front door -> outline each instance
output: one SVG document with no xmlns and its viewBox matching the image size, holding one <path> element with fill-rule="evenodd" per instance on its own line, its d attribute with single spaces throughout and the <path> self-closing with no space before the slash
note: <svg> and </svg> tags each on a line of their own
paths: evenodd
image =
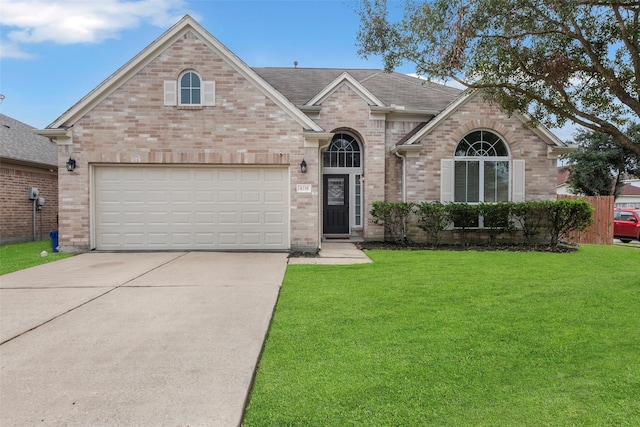
<svg viewBox="0 0 640 427">
<path fill-rule="evenodd" d="M 349 234 L 349 175 L 344 175 L 324 175 L 324 201 L 323 234 Z"/>
</svg>

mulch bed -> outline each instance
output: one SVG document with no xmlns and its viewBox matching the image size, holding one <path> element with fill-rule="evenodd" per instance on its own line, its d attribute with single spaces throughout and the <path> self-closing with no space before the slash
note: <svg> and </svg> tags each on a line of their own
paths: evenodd
<svg viewBox="0 0 640 427">
<path fill-rule="evenodd" d="M 353 242 L 358 249 L 365 251 L 370 250 L 438 250 L 461 251 L 500 251 L 523 252 L 540 252 L 569 253 L 574 252 L 578 249 L 578 245 L 570 243 L 562 243 L 556 247 L 552 247 L 548 245 L 501 244 L 494 245 L 482 244 L 457 245 L 451 244 L 444 244 L 438 245 L 407 242 L 403 243 L 388 241 L 370 241 L 366 242 Z M 288 258 L 315 258 L 320 255 L 316 252 L 290 252 Z"/>
<path fill-rule="evenodd" d="M 566 253 L 575 252 L 578 247 L 576 244 L 562 243 L 556 247 L 552 247 L 548 245 L 503 244 L 492 245 L 484 244 L 472 244 L 464 245 L 444 244 L 438 245 L 407 242 L 403 243 L 397 242 L 377 241 L 371 242 L 356 242 L 355 245 L 362 250 L 438 250 L 461 251 L 500 251 L 523 252 L 543 252 Z"/>
</svg>

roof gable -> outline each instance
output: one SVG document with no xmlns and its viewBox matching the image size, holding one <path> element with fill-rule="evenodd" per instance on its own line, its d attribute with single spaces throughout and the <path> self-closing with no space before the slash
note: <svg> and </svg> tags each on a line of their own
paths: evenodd
<svg viewBox="0 0 640 427">
<path fill-rule="evenodd" d="M 382 107 L 386 105 L 381 101 L 372 93 L 361 84 L 355 78 L 345 71 L 322 90 L 314 97 L 305 104 L 307 106 L 319 105 L 330 96 L 341 86 L 345 84 L 351 88 L 355 92 L 368 104 L 372 106 L 378 106 Z"/>
<path fill-rule="evenodd" d="M 464 92 L 431 121 L 425 126 L 404 142 L 404 145 L 411 145 L 417 143 L 468 102 L 481 94 L 480 90 L 468 90 Z M 535 133 L 549 146 L 551 150 L 550 154 L 558 155 L 567 152 L 575 151 L 575 147 L 569 144 L 564 143 L 545 127 L 540 124 L 530 129 Z M 517 118 L 524 124 L 530 121 L 528 117 L 517 112 L 512 115 Z"/>
<path fill-rule="evenodd" d="M 128 80 L 161 54 L 165 50 L 188 32 L 192 32 L 213 51 L 276 104 L 290 115 L 305 129 L 321 132 L 322 128 L 314 122 L 221 43 L 201 26 L 190 15 L 185 15 L 182 19 L 104 81 L 46 128 L 70 127 Z"/>
<path fill-rule="evenodd" d="M 306 106 L 322 92 L 329 89 L 343 78 L 345 74 L 349 75 L 350 82 L 356 81 L 361 90 L 369 94 L 387 108 L 399 107 L 396 110 L 415 111 L 433 114 L 439 112 L 448 105 L 460 94 L 460 90 L 396 72 L 387 73 L 379 69 L 296 68 L 265 68 L 255 67 L 255 71 L 297 106 Z"/>
</svg>

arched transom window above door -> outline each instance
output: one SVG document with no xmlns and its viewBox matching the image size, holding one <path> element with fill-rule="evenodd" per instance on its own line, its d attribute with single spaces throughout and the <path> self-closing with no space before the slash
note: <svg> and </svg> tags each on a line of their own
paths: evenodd
<svg viewBox="0 0 640 427">
<path fill-rule="evenodd" d="M 336 167 L 357 168 L 361 167 L 361 152 L 359 143 L 350 134 L 338 133 L 334 135 L 334 136 L 328 150 L 323 153 L 323 167 Z"/>
<path fill-rule="evenodd" d="M 454 154 L 454 201 L 470 203 L 485 202 L 501 202 L 509 200 L 510 190 L 510 158 L 507 145 L 501 137 L 493 132 L 485 130 L 479 130 L 467 134 L 459 143 Z"/>
</svg>

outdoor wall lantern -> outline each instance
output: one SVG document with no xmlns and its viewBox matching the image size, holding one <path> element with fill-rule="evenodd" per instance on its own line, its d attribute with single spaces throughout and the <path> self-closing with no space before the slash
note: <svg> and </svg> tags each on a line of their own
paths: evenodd
<svg viewBox="0 0 640 427">
<path fill-rule="evenodd" d="M 67 171 L 71 172 L 74 171 L 74 170 L 76 166 L 76 161 L 72 158 L 70 157 L 66 164 Z"/>
<path fill-rule="evenodd" d="M 307 164 L 305 160 L 303 159 L 300 165 L 301 171 L 301 173 L 306 173 L 307 171 Z"/>
</svg>

